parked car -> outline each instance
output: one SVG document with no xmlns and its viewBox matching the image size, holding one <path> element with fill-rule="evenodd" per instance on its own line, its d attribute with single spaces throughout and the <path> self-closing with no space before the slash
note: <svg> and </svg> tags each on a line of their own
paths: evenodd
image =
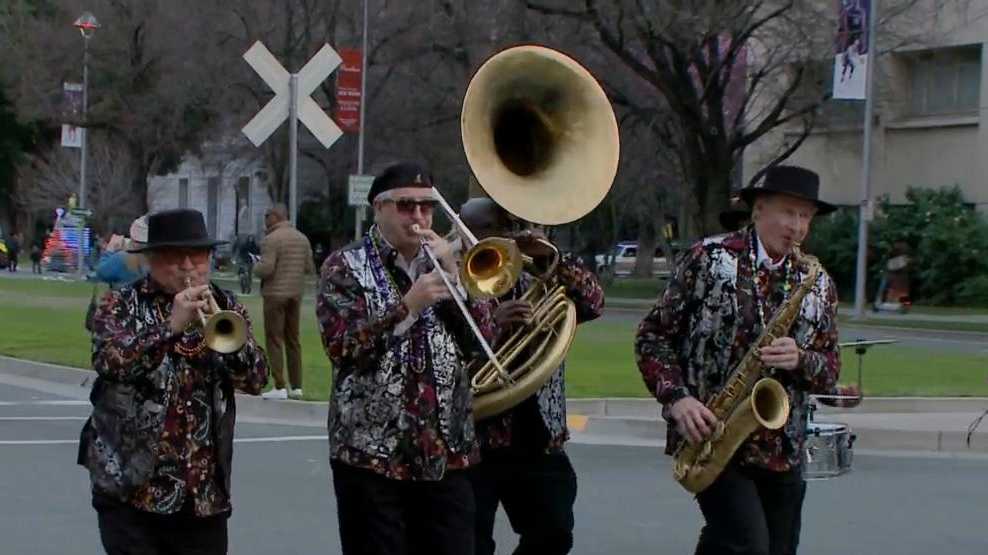
<svg viewBox="0 0 988 555">
<path fill-rule="evenodd" d="M 601 276 L 625 277 L 631 275 L 634 269 L 638 252 L 638 243 L 633 241 L 619 242 L 609 254 L 596 255 L 596 273 Z M 652 275 L 658 277 L 666 277 L 670 274 L 671 266 L 667 261 L 660 247 L 656 247 L 653 258 Z"/>
</svg>

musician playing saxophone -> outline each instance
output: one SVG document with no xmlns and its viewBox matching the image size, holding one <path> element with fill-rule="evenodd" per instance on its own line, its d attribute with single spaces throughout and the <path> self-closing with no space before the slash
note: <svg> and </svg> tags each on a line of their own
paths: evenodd
<svg viewBox="0 0 988 555">
<path fill-rule="evenodd" d="M 386 169 L 374 180 L 367 199 L 374 209 L 374 225 L 360 240 L 329 255 L 322 267 L 316 309 L 323 344 L 334 369 L 328 418 L 329 449 L 343 554 L 370 554 L 427 553 L 439 555 L 469 555 L 473 553 L 474 499 L 465 469 L 479 460 L 479 448 L 474 433 L 470 379 L 466 373 L 467 362 L 480 351 L 429 253 L 433 254 L 463 298 L 464 292 L 456 279 L 456 262 L 447 242 L 430 229 L 436 203 L 431 175 L 417 163 L 400 163 Z M 471 302 L 468 309 L 485 339 L 492 339 L 493 324 L 487 302 Z"/>
<path fill-rule="evenodd" d="M 478 423 L 477 432 L 481 444 L 482 462 L 469 472 L 474 491 L 477 509 L 476 530 L 476 555 L 492 555 L 495 551 L 494 531 L 495 517 L 499 505 L 503 506 L 514 531 L 519 535 L 519 543 L 513 554 L 563 555 L 569 552 L 573 545 L 574 507 L 577 491 L 577 477 L 563 446 L 569 437 L 566 421 L 565 365 L 561 365 L 537 392 L 512 409 Z M 538 256 L 535 247 L 542 232 L 532 229 L 512 233 L 514 227 L 529 225 L 512 217 L 490 198 L 472 198 L 461 208 L 461 220 L 479 238 L 512 235 L 525 253 Z M 564 256 L 555 270 L 568 298 L 576 304 L 578 322 L 590 321 L 600 316 L 604 303 L 604 293 L 596 276 L 573 257 Z M 513 289 L 495 302 L 494 317 L 499 333 L 511 332 L 514 326 L 531 318 L 532 304 L 519 299 L 536 279 L 526 270 Z"/>
<path fill-rule="evenodd" d="M 674 454 L 684 440 L 696 444 L 711 436 L 717 420 L 705 403 L 718 393 L 749 348 L 757 342 L 767 322 L 783 307 L 807 273 L 793 251 L 807 236 L 813 217 L 834 210 L 833 206 L 819 199 L 819 177 L 812 171 L 791 165 L 769 168 L 761 185 L 742 190 L 742 197 L 752 208 L 752 224 L 738 231 L 705 239 L 691 248 L 680 261 L 664 294 L 639 326 L 635 347 L 637 362 L 647 387 L 663 406 L 662 413 L 668 424 L 667 454 Z M 838 378 L 840 363 L 837 339 L 837 297 L 833 281 L 823 270 L 798 308 L 799 312 L 786 337 L 778 337 L 760 350 L 759 359 L 767 374 L 781 383 L 789 395 L 790 417 L 780 430 L 758 430 L 739 447 L 723 472 L 696 497 L 705 519 L 696 554 L 795 554 L 798 545 L 805 488 L 801 458 L 807 425 L 808 394 L 829 392 Z"/>
</svg>

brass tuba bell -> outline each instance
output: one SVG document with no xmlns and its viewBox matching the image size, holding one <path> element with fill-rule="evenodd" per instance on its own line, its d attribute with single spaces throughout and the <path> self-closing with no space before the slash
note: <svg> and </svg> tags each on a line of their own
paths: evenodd
<svg viewBox="0 0 988 555">
<path fill-rule="evenodd" d="M 618 126 L 610 101 L 594 76 L 578 62 L 563 53 L 542 46 L 526 45 L 503 50 L 486 61 L 473 76 L 464 97 L 461 116 L 461 135 L 467 160 L 479 184 L 491 198 L 510 213 L 526 221 L 544 225 L 558 225 L 571 222 L 587 214 L 601 202 L 611 187 L 617 171 L 620 151 Z"/>
</svg>

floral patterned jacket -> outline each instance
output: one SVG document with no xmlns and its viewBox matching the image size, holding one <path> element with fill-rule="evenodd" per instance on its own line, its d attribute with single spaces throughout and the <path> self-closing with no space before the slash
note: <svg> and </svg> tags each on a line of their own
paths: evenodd
<svg viewBox="0 0 988 555">
<path fill-rule="evenodd" d="M 425 309 L 411 326 L 398 332 L 397 326 L 408 317 L 408 308 L 401 299 L 411 286 L 410 278 L 396 263 L 398 252 L 384 241 L 375 225 L 362 240 L 331 254 L 323 264 L 316 308 L 324 348 L 333 366 L 333 379 L 328 418 L 328 430 L 331 459 L 400 480 L 440 480 L 447 470 L 464 468 L 480 459 L 472 417 L 472 395 L 466 369 L 467 361 L 484 356 L 452 300 Z M 474 302 L 469 309 L 487 341 L 493 340 L 493 323 L 488 302 Z"/>
<path fill-rule="evenodd" d="M 199 328 L 173 335 L 168 326 L 173 296 L 158 288 L 149 276 L 129 286 L 106 292 L 94 314 L 92 364 L 98 375 L 91 392 L 92 412 L 81 433 L 78 462 L 89 469 L 94 494 L 110 497 L 149 512 L 169 514 L 180 510 L 190 494 L 197 515 L 206 516 L 230 511 L 230 483 L 235 412 L 234 389 L 257 395 L 267 381 L 267 362 L 249 329 L 247 343 L 237 354 L 221 355 L 205 348 Z M 246 311 L 229 292 L 213 287 L 211 291 L 220 307 L 236 311 L 247 319 Z"/>
<path fill-rule="evenodd" d="M 755 270 L 756 246 L 753 228 L 749 227 L 740 231 L 707 239 L 693 247 L 679 264 L 663 296 L 639 326 L 635 347 L 638 367 L 648 388 L 664 406 L 663 414 L 668 420 L 668 408 L 683 396 L 692 395 L 704 403 L 716 394 L 747 351 L 760 335 L 765 324 L 805 277 L 805 268 L 796 266 L 790 256 L 781 271 Z M 837 381 L 840 365 L 837 337 L 837 299 L 834 283 L 826 272 L 821 272 L 816 283 L 801 304 L 800 312 L 789 333 L 803 351 L 795 371 L 771 370 L 773 376 L 784 385 L 789 393 L 791 410 L 789 420 L 781 430 L 757 432 L 738 450 L 737 458 L 745 464 L 782 472 L 800 464 L 808 417 L 808 393 L 828 393 Z M 681 439 L 670 421 L 666 453 L 673 454 Z"/>
<path fill-rule="evenodd" d="M 565 361 L 545 384 L 531 397 L 510 411 L 480 422 L 477 427 L 482 449 L 489 449 L 513 447 L 528 451 L 540 451 L 560 449 L 569 437 L 567 425 L 565 386 Z M 602 314 L 604 303 L 604 293 L 596 275 L 584 267 L 577 258 L 567 254 L 561 260 L 557 270 L 559 282 L 565 287 L 567 296 L 576 306 L 578 323 L 594 320 Z M 523 273 L 522 278 L 511 292 L 499 301 L 518 299 L 530 286 L 534 279 L 529 273 Z"/>
</svg>

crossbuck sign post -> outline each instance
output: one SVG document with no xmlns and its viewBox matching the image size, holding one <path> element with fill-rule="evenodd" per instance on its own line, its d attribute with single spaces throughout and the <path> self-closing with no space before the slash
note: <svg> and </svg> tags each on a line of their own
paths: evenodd
<svg viewBox="0 0 988 555">
<path fill-rule="evenodd" d="M 341 64 L 341 58 L 333 48 L 326 43 L 298 73 L 291 75 L 259 40 L 242 56 L 274 92 L 275 96 L 241 130 L 255 146 L 260 146 L 287 118 L 289 122 L 290 159 L 289 164 L 289 203 L 290 219 L 293 225 L 297 225 L 297 173 L 298 121 L 302 122 L 325 148 L 330 148 L 343 133 L 336 124 L 309 95 Z"/>
</svg>

